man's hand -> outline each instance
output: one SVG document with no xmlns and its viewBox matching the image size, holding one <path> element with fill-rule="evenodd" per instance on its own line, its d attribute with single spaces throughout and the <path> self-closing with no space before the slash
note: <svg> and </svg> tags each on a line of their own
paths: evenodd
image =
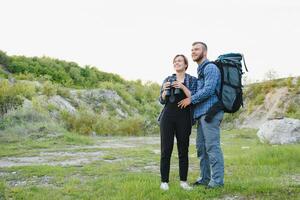
<svg viewBox="0 0 300 200">
<path fill-rule="evenodd" d="M 182 108 L 186 108 L 187 106 L 191 104 L 191 98 L 189 97 L 187 98 L 186 98 L 182 100 L 178 103 L 178 108 L 179 106 L 182 110 Z"/>
</svg>

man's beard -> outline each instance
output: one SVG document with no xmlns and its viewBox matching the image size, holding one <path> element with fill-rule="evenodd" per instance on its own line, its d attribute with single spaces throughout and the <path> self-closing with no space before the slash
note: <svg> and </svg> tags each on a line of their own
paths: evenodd
<svg viewBox="0 0 300 200">
<path fill-rule="evenodd" d="M 198 62 L 202 60 L 204 56 L 204 55 L 203 51 L 197 58 L 192 61 L 197 62 Z"/>
</svg>

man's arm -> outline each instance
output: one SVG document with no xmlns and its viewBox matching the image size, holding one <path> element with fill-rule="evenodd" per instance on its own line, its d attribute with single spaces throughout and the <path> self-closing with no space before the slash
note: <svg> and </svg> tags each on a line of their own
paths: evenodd
<svg viewBox="0 0 300 200">
<path fill-rule="evenodd" d="M 219 69 L 214 65 L 212 64 L 210 64 L 206 66 L 204 70 L 204 78 L 205 82 L 204 83 L 204 87 L 198 90 L 197 91 L 194 95 L 191 96 L 191 102 L 192 104 L 196 104 L 205 100 L 211 96 L 215 93 L 217 84 L 219 79 L 221 78 Z"/>
<path fill-rule="evenodd" d="M 183 108 L 184 108 L 191 104 L 191 103 L 194 104 L 201 102 L 213 95 L 215 92 L 218 81 L 221 77 L 219 69 L 215 66 L 213 66 L 210 64 L 206 66 L 204 70 L 204 74 L 205 82 L 203 88 L 200 89 L 199 90 L 197 86 L 197 92 L 194 94 L 189 98 L 189 97 L 182 100 L 178 103 L 178 107 Z"/>
</svg>

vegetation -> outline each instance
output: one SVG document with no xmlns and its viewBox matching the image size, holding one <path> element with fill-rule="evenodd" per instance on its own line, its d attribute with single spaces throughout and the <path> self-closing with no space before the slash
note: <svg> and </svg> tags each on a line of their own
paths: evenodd
<svg viewBox="0 0 300 200">
<path fill-rule="evenodd" d="M 1 92 L 0 97 L 0 111 L 2 115 L 10 109 L 16 108 L 21 105 L 24 99 L 35 97 L 39 95 L 45 95 L 49 98 L 55 95 L 59 95 L 71 102 L 76 109 L 80 109 L 76 102 L 72 101 L 70 90 L 75 89 L 105 89 L 115 91 L 122 99 L 124 103 L 118 105 L 121 110 L 127 114 L 126 117 L 119 117 L 116 107 L 112 105 L 110 101 L 104 99 L 99 106 L 93 108 L 89 111 L 81 111 L 74 115 L 62 112 L 60 113 L 67 129 L 68 130 L 86 135 L 95 132 L 102 135 L 114 135 L 118 134 L 125 135 L 144 135 L 158 132 L 158 124 L 156 120 L 161 108 L 157 101 L 160 85 L 151 82 L 143 83 L 139 80 L 135 81 L 126 81 L 117 75 L 100 71 L 95 67 L 87 66 L 81 67 L 76 63 L 45 57 L 7 56 L 5 52 L 0 51 L 0 76 L 7 80 L 8 76 L 3 70 L 11 72 L 10 76 L 18 80 L 14 84 L 4 80 L 0 87 Z M 250 115 L 257 107 L 264 104 L 266 94 L 272 92 L 275 88 L 282 87 L 288 87 L 291 98 L 300 92 L 300 79 L 294 80 L 291 78 L 271 80 L 276 76 L 270 72 L 268 76 L 268 82 L 250 84 L 245 87 L 244 98 L 246 107 L 239 112 L 234 114 L 225 114 L 224 123 L 230 123 L 241 116 L 245 112 Z M 299 102 L 283 102 L 279 105 L 284 109 L 288 108 L 284 116 L 300 119 Z M 40 106 L 40 111 L 60 112 L 54 105 Z M 23 84 L 20 80 L 38 81 L 43 86 L 39 87 L 31 85 L 27 82 Z M 102 115 L 103 111 L 107 111 L 109 115 Z"/>
<path fill-rule="evenodd" d="M 66 87 L 86 88 L 97 87 L 99 81 L 104 82 L 125 83 L 125 80 L 118 76 L 119 75 L 99 71 L 96 67 L 87 66 L 81 67 L 76 63 L 50 58 L 45 56 L 40 58 L 38 57 L 12 56 L 7 56 L 4 52 L 0 51 L 0 64 L 4 65 L 8 70 L 19 78 L 29 79 L 46 80 L 52 81 L 54 83 L 58 83 Z"/>
<path fill-rule="evenodd" d="M 300 78 L 296 78 L 290 77 L 289 78 L 285 78 L 272 80 L 269 80 L 265 82 L 259 83 L 255 83 L 245 86 L 244 101 L 248 103 L 247 104 L 245 110 L 247 114 L 249 114 L 253 112 L 254 108 L 261 105 L 265 103 L 264 101 L 265 101 L 266 94 L 273 92 L 275 89 L 284 87 L 288 88 L 289 94 L 289 99 L 293 99 L 294 98 L 299 94 L 300 90 Z M 293 105 L 289 105 L 289 107 L 293 107 L 293 109 L 289 108 L 286 112 L 286 116 L 293 116 L 300 119 L 298 115 L 294 115 L 296 112 L 297 108 Z M 295 104 L 292 102 L 289 101 L 285 102 L 281 102 L 280 107 L 283 108 L 285 107 L 285 104 Z"/>
<path fill-rule="evenodd" d="M 300 199 L 299 177 L 300 151 L 299 145 L 286 145 L 274 146 L 260 143 L 256 135 L 256 130 L 243 130 L 222 131 L 222 147 L 225 157 L 225 187 L 213 190 L 207 190 L 202 187 L 195 188 L 191 191 L 184 191 L 179 186 L 178 163 L 177 151 L 174 147 L 173 158 L 171 162 L 170 190 L 166 192 L 160 191 L 159 164 L 160 155 L 153 152 L 159 148 L 159 137 L 153 137 L 154 144 L 144 143 L 136 148 L 127 148 L 123 147 L 113 148 L 103 148 L 81 145 L 79 149 L 67 148 L 69 144 L 80 145 L 80 136 L 67 134 L 56 139 L 56 143 L 51 139 L 34 141 L 30 139 L 10 143 L 1 141 L 1 154 L 0 158 L 7 155 L 20 157 L 25 156 L 39 155 L 39 152 L 67 152 L 72 153 L 101 151 L 104 155 L 98 160 L 87 164 L 76 166 L 59 166 L 43 165 L 17 166 L 6 168 L 0 166 L 0 196 L 4 199 L 118 199 L 147 199 L 151 200 L 162 199 L 268 199 L 276 200 L 287 199 Z M 190 150 L 190 164 L 188 182 L 192 182 L 199 177 L 199 161 L 196 157 L 195 146 L 191 143 Z M 117 137 L 104 138 L 94 138 L 94 143 L 138 145 L 132 142 L 128 143 L 127 138 Z M 62 161 L 68 158 L 55 158 Z M 89 141 L 81 140 L 90 145 Z M 196 134 L 192 133 L 193 140 Z"/>
<path fill-rule="evenodd" d="M 10 74 L 17 81 L 11 82 L 5 80 L 1 81 L 0 92 L 0 110 L 2 117 L 9 109 L 15 109 L 23 103 L 24 99 L 33 99 L 39 112 L 52 112 L 57 110 L 54 105 L 44 105 L 45 103 L 36 101 L 45 101 L 45 99 L 38 100 L 38 95 L 45 95 L 49 98 L 55 95 L 59 95 L 67 99 L 72 100 L 70 92 L 71 89 L 106 89 L 114 91 L 121 97 L 124 102 L 118 106 L 127 113 L 129 117 L 121 118 L 117 116 L 116 108 L 107 99 L 103 99 L 100 107 L 94 108 L 90 111 L 80 111 L 75 115 L 61 111 L 61 115 L 67 129 L 71 131 L 86 135 L 94 132 L 105 135 L 111 134 L 136 135 L 150 134 L 158 132 L 158 124 L 156 120 L 161 108 L 157 100 L 160 86 L 151 82 L 143 83 L 139 80 L 135 81 L 126 81 L 117 75 L 100 71 L 94 67 L 87 66 L 81 67 L 76 63 L 45 57 L 7 56 L 5 52 L 0 51 L 0 63 L 3 67 L 0 71 L 4 69 L 8 70 Z M 35 86 L 29 82 L 24 80 L 34 81 L 38 81 L 40 86 Z M 109 116 L 102 116 L 101 113 L 104 109 L 109 112 Z M 8 78 L 7 74 L 3 72 L 1 77 Z M 76 108 L 83 110 L 77 106 L 76 102 L 72 102 Z"/>
<path fill-rule="evenodd" d="M 30 84 L 19 83 L 15 84 L 10 84 L 8 80 L 4 79 L 5 80 L 0 80 L 0 115 L 6 114 L 8 110 L 16 108 L 22 104 L 24 98 L 30 99 L 32 98 L 36 91 L 36 90 L 34 86 Z"/>
</svg>

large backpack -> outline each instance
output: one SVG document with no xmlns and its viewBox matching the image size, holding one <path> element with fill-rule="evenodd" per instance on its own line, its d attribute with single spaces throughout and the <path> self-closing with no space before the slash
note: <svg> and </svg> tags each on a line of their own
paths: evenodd
<svg viewBox="0 0 300 200">
<path fill-rule="evenodd" d="M 243 93 L 242 76 L 244 73 L 242 69 L 242 59 L 246 70 L 248 72 L 243 55 L 238 53 L 230 53 L 221 55 L 214 61 L 208 63 L 213 63 L 217 66 L 221 73 L 221 84 L 220 93 L 217 92 L 217 95 L 222 105 L 224 112 L 231 113 L 238 111 L 243 104 Z"/>
</svg>

